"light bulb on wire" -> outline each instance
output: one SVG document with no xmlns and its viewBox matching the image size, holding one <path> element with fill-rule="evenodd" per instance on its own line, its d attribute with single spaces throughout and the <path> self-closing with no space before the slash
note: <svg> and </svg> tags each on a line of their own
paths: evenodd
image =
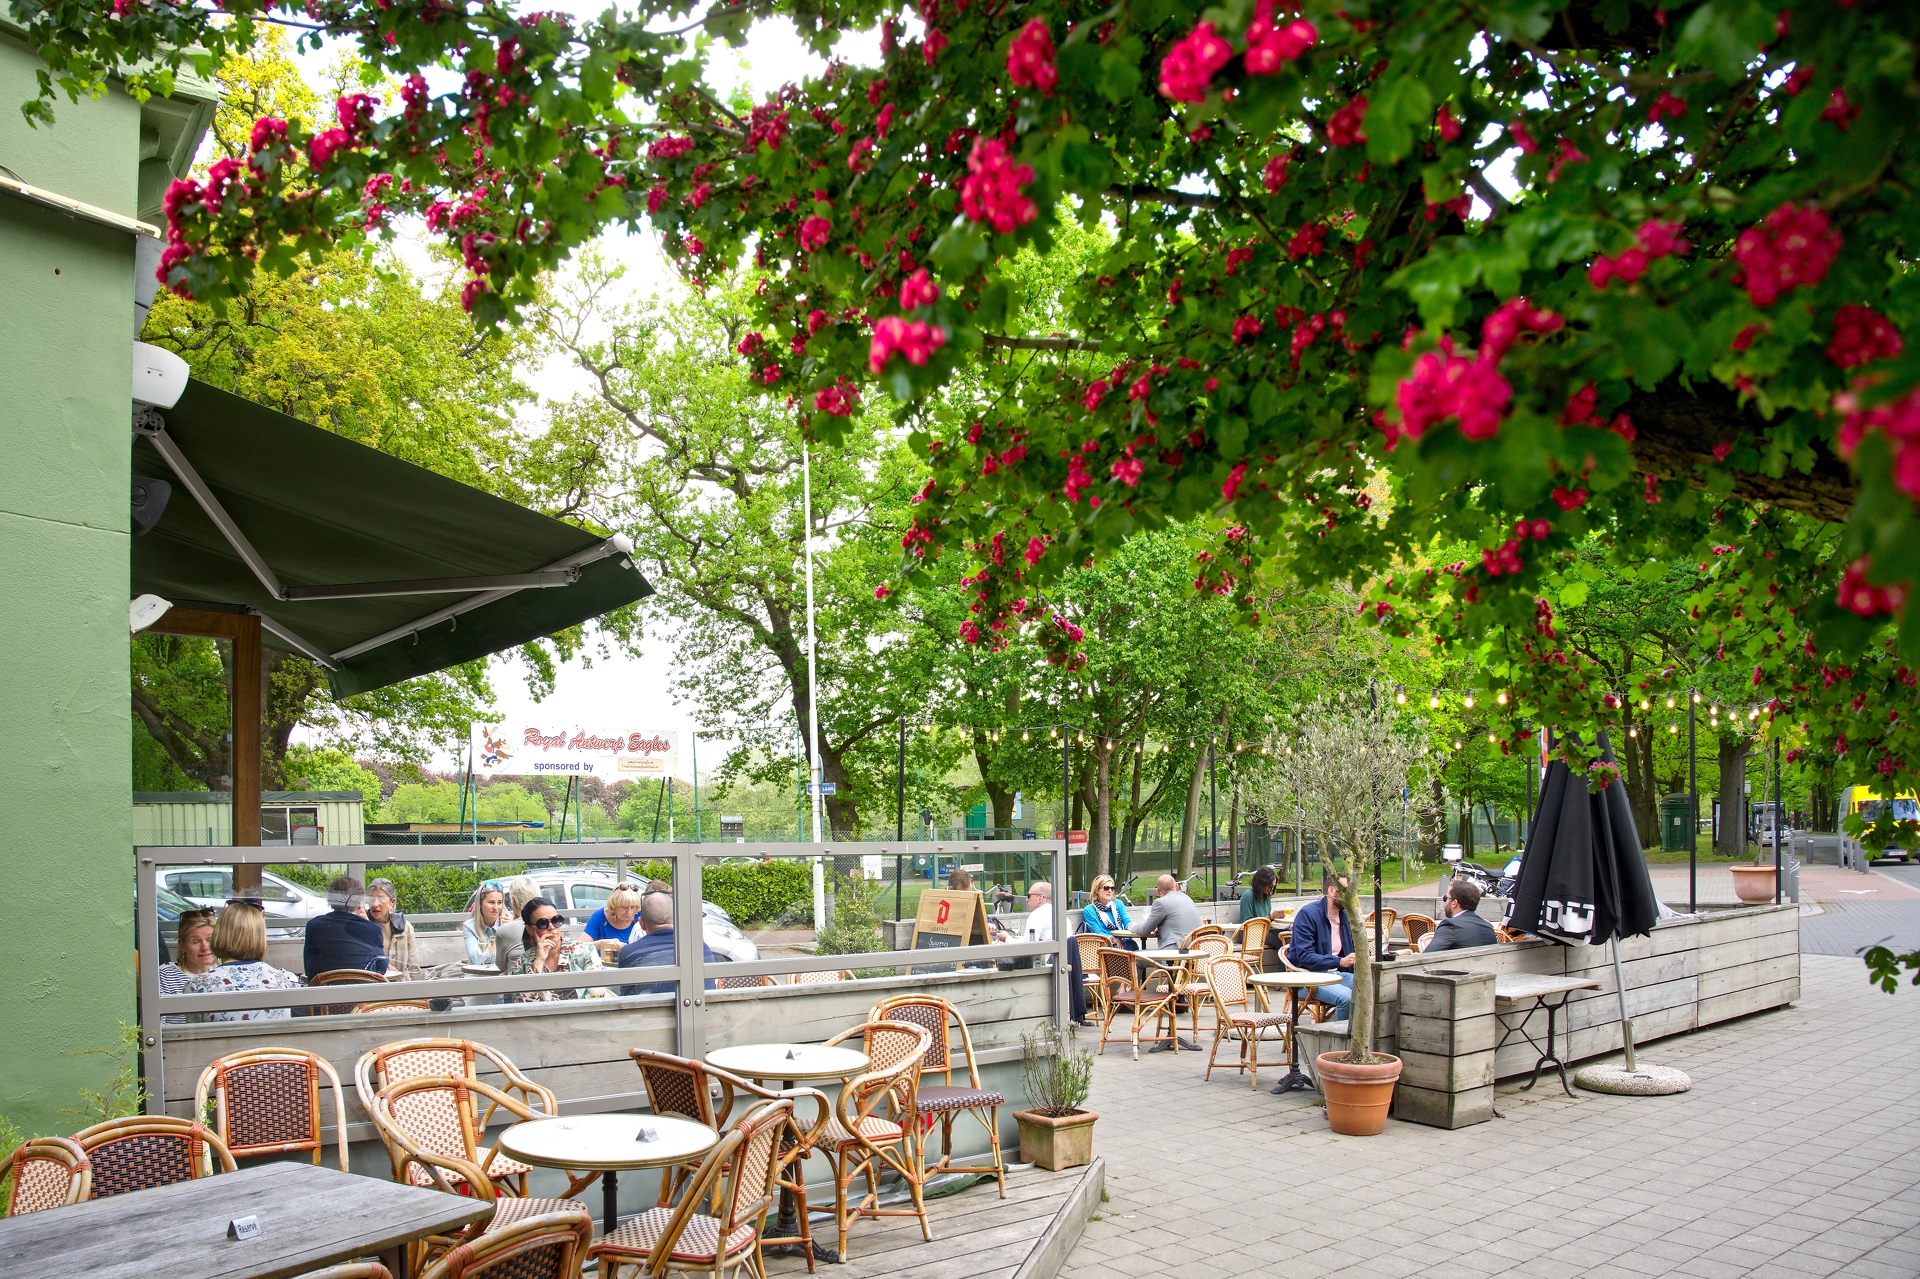
<svg viewBox="0 0 1920 1279">
<path fill-rule="evenodd" d="M 1404 705 L 1407 699 L 1405 692 L 1402 688 L 1401 690 L 1396 690 L 1395 701 L 1397 705 Z"/>
<path fill-rule="evenodd" d="M 1496 700 L 1497 704 L 1504 707 L 1508 704 L 1509 699 L 1508 694 L 1504 691 L 1497 693 Z"/>
<path fill-rule="evenodd" d="M 1429 703 L 1430 709 L 1439 709 L 1440 703 L 1439 694 L 1435 693 L 1430 696 Z"/>
<path fill-rule="evenodd" d="M 1023 743 L 1030 741 L 1030 735 L 1028 731 L 1023 729 L 1021 739 Z"/>
<path fill-rule="evenodd" d="M 1471 710 L 1475 707 L 1475 699 L 1473 694 L 1470 692 L 1465 695 L 1463 702 L 1464 709 Z"/>
<path fill-rule="evenodd" d="M 1677 734 L 1677 724 L 1672 724 L 1670 723 L 1667 731 L 1671 734 Z"/>
</svg>

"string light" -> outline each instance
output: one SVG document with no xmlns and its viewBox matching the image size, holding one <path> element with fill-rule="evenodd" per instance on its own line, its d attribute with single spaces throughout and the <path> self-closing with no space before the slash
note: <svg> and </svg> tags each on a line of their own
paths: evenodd
<svg viewBox="0 0 1920 1279">
<path fill-rule="evenodd" d="M 1504 690 L 1497 694 L 1496 699 L 1497 704 L 1501 706 L 1506 706 L 1509 700 L 1508 695 Z"/>
<path fill-rule="evenodd" d="M 1629 727 L 1629 738 L 1637 738 L 1637 727 Z"/>
<path fill-rule="evenodd" d="M 1463 748 L 1463 740 L 1456 738 L 1453 744 L 1453 748 L 1457 751 Z"/>
<path fill-rule="evenodd" d="M 1440 699 L 1437 692 L 1430 696 L 1429 703 L 1430 709 L 1438 709 L 1440 705 Z"/>
<path fill-rule="evenodd" d="M 1643 697 L 1640 702 L 1641 709 L 1650 709 L 1651 704 L 1650 699 Z"/>
<path fill-rule="evenodd" d="M 1667 731 L 1671 734 L 1677 734 L 1677 724 L 1670 723 Z"/>
<path fill-rule="evenodd" d="M 1691 695 L 1692 704 L 1698 705 L 1702 700 L 1701 695 L 1695 690 Z"/>
<path fill-rule="evenodd" d="M 1669 709 L 1675 709 L 1675 699 L 1673 695 L 1669 694 L 1666 699 L 1666 707 Z"/>
<path fill-rule="evenodd" d="M 1495 734 L 1489 731 L 1488 738 L 1488 742 L 1491 744 L 1496 743 L 1497 739 Z"/>
<path fill-rule="evenodd" d="M 1030 740 L 1030 735 L 1027 730 L 1023 729 L 1021 741 L 1024 743 Z"/>
<path fill-rule="evenodd" d="M 1397 705 L 1404 705 L 1407 699 L 1404 689 L 1396 690 L 1395 701 Z"/>
<path fill-rule="evenodd" d="M 1474 695 L 1470 692 L 1465 695 L 1463 703 L 1465 709 L 1472 710 L 1475 705 Z"/>
</svg>

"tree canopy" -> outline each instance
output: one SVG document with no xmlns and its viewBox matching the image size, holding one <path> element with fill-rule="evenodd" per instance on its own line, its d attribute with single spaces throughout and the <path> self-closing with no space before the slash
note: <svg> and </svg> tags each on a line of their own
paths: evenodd
<svg viewBox="0 0 1920 1279">
<path fill-rule="evenodd" d="M 1363 591 L 1378 627 L 1480 652 L 1472 679 L 1508 694 L 1489 730 L 1515 744 L 1536 724 L 1620 728 L 1628 701 L 1676 687 L 1679 667 L 1619 679 L 1563 637 L 1544 585 L 1594 539 L 1613 570 L 1697 564 L 1687 608 L 1701 648 L 1734 672 L 1774 733 L 1802 722 L 1812 756 L 1854 775 L 1907 781 L 1920 767 L 1914 699 L 1920 620 L 1903 606 L 1920 568 L 1920 354 L 1903 343 L 1920 307 L 1910 262 L 1917 207 L 1915 6 L 1827 0 L 1786 7 L 1771 0 L 1490 0 L 1466 7 L 1383 0 L 987 4 L 923 0 L 916 14 L 871 0 L 634 5 L 583 21 L 479 0 L 232 0 L 217 9 L 126 0 L 11 0 L 46 64 L 31 119 L 119 74 L 135 92 L 165 91 L 176 68 L 214 63 L 267 19 L 347 42 L 369 68 L 398 82 L 398 102 L 343 92 L 329 120 L 263 115 L 237 155 L 169 192 L 166 285 L 212 302 L 413 214 L 462 258 L 465 305 L 486 324 L 512 319 L 534 300 L 540 275 L 609 225 L 652 226 L 691 285 L 744 288 L 753 324 L 738 342 L 761 394 L 828 445 L 874 429 L 861 406 L 883 391 L 928 472 L 892 583 L 955 579 L 942 561 L 966 560 L 964 638 L 991 647 L 1024 630 L 1069 666 L 1076 644 L 1046 600 L 1072 570 L 1146 528 L 1218 515 L 1199 585 L 1253 613 L 1262 568 Z M 844 30 L 881 28 L 879 65 L 828 69 L 756 102 L 708 86 L 706 48 L 776 17 L 827 56 Z M 1049 253 L 1077 224 L 1101 241 L 1048 305 L 1055 324 L 1039 335 L 1017 325 L 1019 250 Z M 961 370 L 989 395 L 948 394 Z M 1438 564 L 1434 548 L 1465 543 L 1472 554 Z"/>
</svg>

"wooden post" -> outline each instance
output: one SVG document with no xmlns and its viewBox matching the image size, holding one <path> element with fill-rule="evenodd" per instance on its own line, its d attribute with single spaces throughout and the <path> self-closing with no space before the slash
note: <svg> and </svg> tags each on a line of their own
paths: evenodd
<svg viewBox="0 0 1920 1279">
<path fill-rule="evenodd" d="M 261 736 L 263 716 L 263 663 L 260 616 L 249 612 L 224 612 L 174 607 L 149 628 L 153 632 L 228 639 L 232 645 L 232 682 L 229 695 L 231 740 L 230 769 L 232 784 L 232 844 L 237 847 L 258 847 L 261 843 Z M 234 892 L 259 889 L 262 882 L 260 866 L 234 866 Z"/>
</svg>

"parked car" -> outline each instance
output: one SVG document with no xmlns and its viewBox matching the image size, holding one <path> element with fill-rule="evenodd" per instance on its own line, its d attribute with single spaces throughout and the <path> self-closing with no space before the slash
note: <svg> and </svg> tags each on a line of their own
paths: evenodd
<svg viewBox="0 0 1920 1279">
<path fill-rule="evenodd" d="M 307 920 L 327 913 L 330 908 L 325 896 L 307 889 L 270 872 L 263 872 L 260 892 L 270 937 L 289 937 L 301 935 Z M 222 908 L 232 895 L 232 868 L 228 866 L 195 866 L 162 869 L 158 877 L 160 887 L 178 894 L 199 907 Z"/>
<path fill-rule="evenodd" d="M 528 872 L 539 888 L 540 894 L 563 910 L 588 911 L 603 907 L 617 883 L 611 871 L 546 868 Z M 703 902 L 704 926 L 703 931 L 705 943 L 720 959 L 731 962 L 750 962 L 759 959 L 757 945 L 738 928 L 723 909 L 710 902 Z M 640 887 L 635 881 L 629 880 L 629 884 Z"/>
</svg>

